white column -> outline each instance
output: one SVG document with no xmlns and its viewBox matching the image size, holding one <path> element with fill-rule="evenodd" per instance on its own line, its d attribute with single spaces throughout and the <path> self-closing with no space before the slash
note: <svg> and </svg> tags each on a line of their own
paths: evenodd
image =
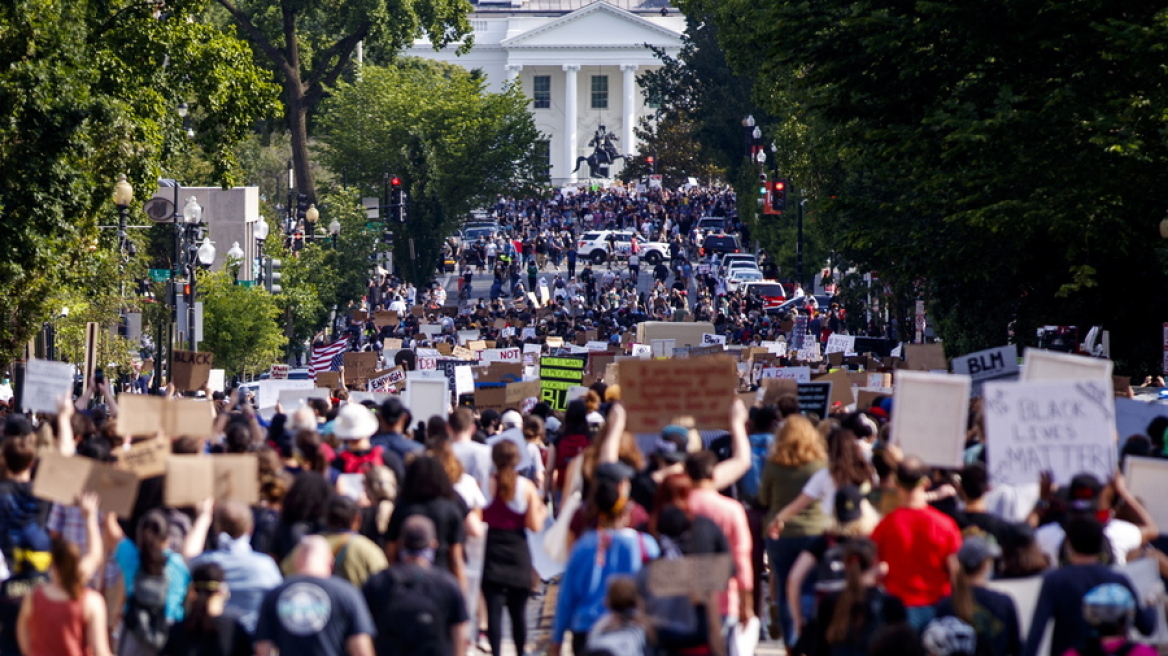
<svg viewBox="0 0 1168 656">
<path fill-rule="evenodd" d="M 620 68 L 623 74 L 623 101 L 622 105 L 623 115 L 623 132 L 621 150 L 621 154 L 632 155 L 637 152 L 635 141 L 634 129 L 636 118 L 636 97 L 635 93 L 636 85 L 635 77 L 638 66 L 634 64 L 622 64 Z"/>
<path fill-rule="evenodd" d="M 577 149 L 577 124 L 578 120 L 577 73 L 581 67 L 577 64 L 567 64 L 562 67 L 565 73 L 564 114 L 564 177 L 573 181 L 578 177 L 572 172 L 576 165 Z"/>
<path fill-rule="evenodd" d="M 509 64 L 505 66 L 507 80 L 510 82 L 518 77 L 523 68 L 522 65 L 513 64 Z"/>
</svg>

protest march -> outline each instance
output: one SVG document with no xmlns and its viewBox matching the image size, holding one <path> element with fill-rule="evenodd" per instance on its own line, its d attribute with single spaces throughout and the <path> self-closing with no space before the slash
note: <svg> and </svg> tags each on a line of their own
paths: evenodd
<svg viewBox="0 0 1168 656">
<path fill-rule="evenodd" d="M 782 280 L 773 259 L 753 248 L 727 189 L 627 192 L 581 189 L 537 200 L 503 199 L 444 246 L 454 268 L 421 288 L 382 268 L 372 272 L 365 296 L 291 357 L 254 380 L 227 380 L 217 353 L 177 350 L 161 386 L 146 372 L 115 380 L 58 361 L 31 359 L 4 410 L 0 489 L 0 654 L 240 654 L 685 656 L 758 654 L 987 656 L 1152 655 L 1168 647 L 1164 580 L 1168 580 L 1168 406 L 1158 404 L 1158 385 L 1134 386 L 1106 357 L 1007 344 L 967 355 L 875 323 L 852 332 L 831 289 Z"/>
</svg>

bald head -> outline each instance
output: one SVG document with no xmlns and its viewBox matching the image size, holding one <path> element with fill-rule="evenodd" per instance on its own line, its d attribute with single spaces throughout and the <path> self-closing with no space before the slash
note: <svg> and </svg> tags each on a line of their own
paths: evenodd
<svg viewBox="0 0 1168 656">
<path fill-rule="evenodd" d="M 250 507 L 238 500 L 226 500 L 215 503 L 214 519 L 218 532 L 225 533 L 235 540 L 251 533 L 253 528 L 253 517 Z"/>
<path fill-rule="evenodd" d="M 331 576 L 334 562 L 334 557 L 328 542 L 324 537 L 317 535 L 311 535 L 302 538 L 296 550 L 295 567 L 296 573 L 305 576 L 320 578 L 327 578 Z"/>
</svg>

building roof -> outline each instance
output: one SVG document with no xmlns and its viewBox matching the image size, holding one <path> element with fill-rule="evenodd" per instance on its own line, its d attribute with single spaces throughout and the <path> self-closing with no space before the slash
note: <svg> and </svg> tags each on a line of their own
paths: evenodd
<svg viewBox="0 0 1168 656">
<path fill-rule="evenodd" d="M 679 15 L 679 10 L 670 6 L 669 0 L 472 0 L 474 14 L 495 16 L 500 15 L 535 15 L 556 16 L 566 14 L 603 1 L 620 9 L 634 13 L 649 13 L 661 15 L 663 9 L 673 15 Z"/>
</svg>

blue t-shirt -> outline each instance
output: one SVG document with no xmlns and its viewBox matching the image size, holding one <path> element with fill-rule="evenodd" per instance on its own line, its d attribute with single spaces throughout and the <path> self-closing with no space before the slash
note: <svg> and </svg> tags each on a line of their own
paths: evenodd
<svg viewBox="0 0 1168 656">
<path fill-rule="evenodd" d="M 172 623 L 181 621 L 184 617 L 184 609 L 183 605 L 190 580 L 189 570 L 182 557 L 167 548 L 164 552 L 166 560 L 164 571 L 167 580 L 166 619 Z M 126 600 L 131 598 L 135 580 L 140 566 L 140 555 L 136 544 L 126 537 L 115 547 L 114 560 L 122 571 Z"/>
<path fill-rule="evenodd" d="M 575 633 L 586 633 L 605 612 L 604 602 L 609 579 L 614 576 L 636 574 L 646 561 L 660 557 L 659 545 L 653 537 L 629 528 L 615 530 L 596 530 L 585 533 L 573 546 L 561 584 L 553 627 L 553 642 L 562 642 L 564 633 L 569 630 Z"/>
</svg>

